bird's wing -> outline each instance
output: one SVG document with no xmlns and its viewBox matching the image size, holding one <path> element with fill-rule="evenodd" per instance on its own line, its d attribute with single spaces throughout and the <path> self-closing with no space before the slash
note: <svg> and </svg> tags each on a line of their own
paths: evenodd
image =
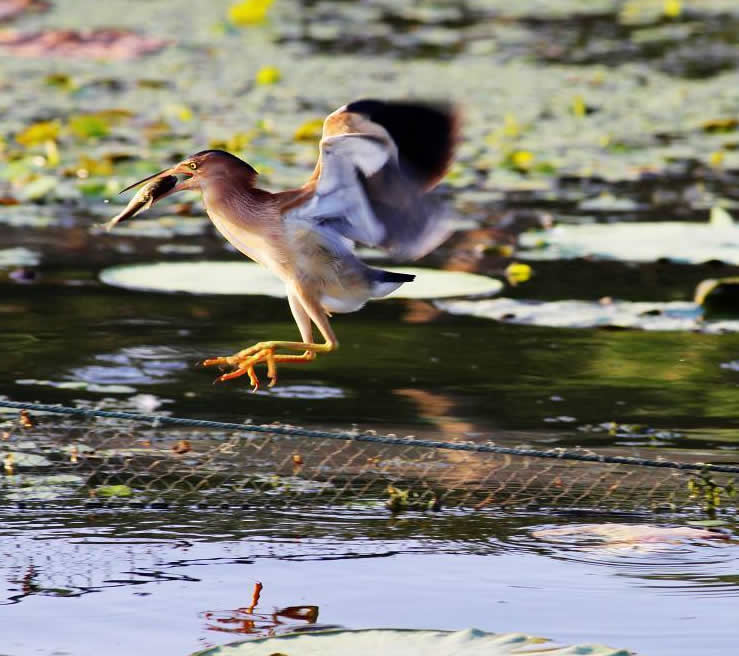
<svg viewBox="0 0 739 656">
<path fill-rule="evenodd" d="M 385 249 L 396 257 L 414 259 L 428 253 L 449 235 L 448 216 L 440 201 L 426 193 L 445 173 L 452 159 L 458 118 L 450 108 L 414 103 L 387 103 L 369 100 L 352 103 L 334 112 L 325 120 L 319 159 L 312 178 L 299 194 L 291 197 L 284 213 L 285 220 L 308 220 L 356 242 Z"/>
</svg>

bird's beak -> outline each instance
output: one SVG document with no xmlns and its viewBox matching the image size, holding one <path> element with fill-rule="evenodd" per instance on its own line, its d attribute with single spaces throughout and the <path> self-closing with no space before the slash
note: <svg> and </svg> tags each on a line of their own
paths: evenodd
<svg viewBox="0 0 739 656">
<path fill-rule="evenodd" d="M 163 194 L 154 199 L 159 200 L 165 196 L 180 191 L 193 188 L 189 184 L 192 179 L 192 171 L 179 164 L 177 166 L 161 171 L 136 182 L 121 190 L 119 194 L 124 193 L 145 183 L 160 178 L 171 176 L 183 175 L 187 177 Z"/>
<path fill-rule="evenodd" d="M 181 164 L 154 174 L 131 185 L 119 193 L 123 193 L 147 182 L 135 195 L 128 204 L 126 208 L 103 226 L 106 230 L 110 230 L 119 222 L 132 217 L 142 210 L 150 208 L 154 203 L 171 194 L 183 190 L 195 188 L 195 184 L 192 177 L 192 171 Z M 178 181 L 177 175 L 187 176 L 184 180 Z"/>
</svg>

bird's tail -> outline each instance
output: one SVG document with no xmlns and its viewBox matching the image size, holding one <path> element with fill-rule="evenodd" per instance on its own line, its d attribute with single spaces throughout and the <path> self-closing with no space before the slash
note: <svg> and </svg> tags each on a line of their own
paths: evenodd
<svg viewBox="0 0 739 656">
<path fill-rule="evenodd" d="M 414 281 L 415 275 L 370 268 L 369 270 L 372 277 L 371 293 L 373 298 L 378 298 L 386 296 L 394 291 L 404 283 Z"/>
</svg>

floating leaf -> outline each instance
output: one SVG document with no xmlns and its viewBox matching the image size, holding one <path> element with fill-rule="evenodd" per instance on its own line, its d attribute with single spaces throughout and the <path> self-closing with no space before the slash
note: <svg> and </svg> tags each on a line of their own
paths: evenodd
<svg viewBox="0 0 739 656">
<path fill-rule="evenodd" d="M 585 102 L 582 96 L 578 95 L 573 98 L 571 109 L 573 113 L 576 117 L 584 117 L 587 113 L 587 107 Z"/>
<path fill-rule="evenodd" d="M 58 186 L 58 181 L 56 177 L 48 176 L 40 176 L 27 184 L 23 187 L 21 195 L 24 200 L 38 200 L 46 196 Z"/>
<path fill-rule="evenodd" d="M 529 265 L 524 263 L 513 262 L 508 265 L 505 271 L 506 279 L 513 285 L 514 285 L 528 281 L 531 277 L 533 273 L 533 269 Z"/>
<path fill-rule="evenodd" d="M 284 283 L 262 266 L 251 262 L 205 262 L 174 262 L 114 267 L 102 271 L 100 275 L 102 281 L 110 285 L 145 291 L 167 292 L 171 293 L 257 295 L 286 297 Z M 403 285 L 386 298 L 442 298 L 489 295 L 499 292 L 504 286 L 499 280 L 476 274 L 429 269 L 428 268 L 388 268 L 388 270 L 416 275 L 416 280 Z"/>
<path fill-rule="evenodd" d="M 700 263 L 712 260 L 718 260 L 739 266 L 739 225 L 712 225 L 708 223 L 674 222 L 647 222 L 633 223 L 623 222 L 604 224 L 560 225 L 550 230 L 523 233 L 520 237 L 520 246 L 527 251 L 519 251 L 519 256 L 526 259 L 555 259 L 583 257 L 596 257 L 637 262 L 649 262 L 661 259 L 690 263 Z"/>
<path fill-rule="evenodd" d="M 44 80 L 47 85 L 60 88 L 61 89 L 69 91 L 74 90 L 77 86 L 73 80 L 69 75 L 62 73 L 55 73 L 46 76 Z"/>
<path fill-rule="evenodd" d="M 670 18 L 676 18 L 680 16 L 682 12 L 682 4 L 681 0 L 664 0 L 663 5 L 663 14 Z"/>
<path fill-rule="evenodd" d="M 59 121 L 54 120 L 52 121 L 45 121 L 32 124 L 26 128 L 15 137 L 16 141 L 22 145 L 29 147 L 45 143 L 50 140 L 55 141 L 59 135 L 61 126 Z"/>
<path fill-rule="evenodd" d="M 254 137 L 255 132 L 240 132 L 234 134 L 226 140 L 211 140 L 210 145 L 211 148 L 216 148 L 236 153 L 244 150 L 251 142 Z"/>
<path fill-rule="evenodd" d="M 264 67 L 258 71 L 255 79 L 257 84 L 262 85 L 269 85 L 278 82 L 281 78 L 281 74 L 280 70 L 274 67 Z"/>
<path fill-rule="evenodd" d="M 315 118 L 307 121 L 297 128 L 294 134 L 294 139 L 298 141 L 319 140 L 322 134 L 324 119 L 322 118 Z"/>
<path fill-rule="evenodd" d="M 739 125 L 739 119 L 732 117 L 730 118 L 721 118 L 709 120 L 702 123 L 701 127 L 705 132 L 714 133 L 723 133 L 735 131 Z"/>
<path fill-rule="evenodd" d="M 36 32 L 0 32 L 0 47 L 16 56 L 29 57 L 78 57 L 100 59 L 129 59 L 156 52 L 167 45 L 168 41 L 152 37 L 139 35 L 130 31 L 111 28 L 99 28 L 93 30 L 81 31 L 66 29 L 53 29 Z"/>
<path fill-rule="evenodd" d="M 706 321 L 700 306 L 689 302 L 652 302 L 606 301 L 602 302 L 567 300 L 545 302 L 504 298 L 484 300 L 436 301 L 437 307 L 452 314 L 480 317 L 515 324 L 545 326 L 560 328 L 622 328 L 658 331 L 686 331 L 712 333 L 729 332 L 739 332 L 739 320 L 724 320 Z"/>
<path fill-rule="evenodd" d="M 186 105 L 182 104 L 176 104 L 170 105 L 166 108 L 167 113 L 171 116 L 173 116 L 179 120 L 185 122 L 191 121 L 194 117 L 194 115 L 190 107 Z"/>
<path fill-rule="evenodd" d="M 14 248 L 0 249 L 0 267 L 21 266 L 35 266 L 39 264 L 40 260 L 39 254 L 24 247 L 16 247 Z"/>
<path fill-rule="evenodd" d="M 734 223 L 732 216 L 725 209 L 717 205 L 712 207 L 710 214 L 709 221 L 711 226 L 719 228 L 728 228 L 733 227 Z"/>
<path fill-rule="evenodd" d="M 533 164 L 535 157 L 530 151 L 522 150 L 517 150 L 512 152 L 511 152 L 507 158 L 507 163 L 512 167 L 520 171 L 528 171 Z"/>
<path fill-rule="evenodd" d="M 725 158 L 725 155 L 723 151 L 719 150 L 720 151 L 715 151 L 710 154 L 709 159 L 709 163 L 713 166 L 718 168 L 722 166 Z"/>
<path fill-rule="evenodd" d="M 726 540 L 728 536 L 721 532 L 688 526 L 670 527 L 642 524 L 627 524 L 606 523 L 602 524 L 575 524 L 568 526 L 533 531 L 533 537 L 558 541 L 566 541 L 585 542 L 590 550 L 600 550 L 614 546 L 623 547 L 640 544 L 660 544 L 664 545 L 679 544 L 689 540 Z M 592 537 L 600 540 L 599 544 L 591 544 Z"/>
<path fill-rule="evenodd" d="M 583 656 L 629 656 L 629 651 L 612 649 L 601 645 L 583 645 L 559 648 L 545 639 L 514 633 L 498 634 L 488 633 L 475 629 L 452 632 L 446 631 L 422 630 L 366 629 L 362 630 L 321 630 L 253 640 L 216 647 L 199 652 L 192 656 L 283 656 L 288 654 L 298 656 L 344 656 L 348 654 L 381 654 L 385 656 L 404 656 L 419 654 L 427 656 L 450 656 L 460 654 L 467 656 L 510 656 L 528 654 L 532 655 L 561 656 L 577 654 Z"/>
<path fill-rule="evenodd" d="M 54 167 L 58 166 L 60 162 L 60 157 L 58 147 L 56 141 L 49 139 L 44 143 L 46 154 L 46 162 L 47 166 Z"/>
<path fill-rule="evenodd" d="M 110 130 L 109 122 L 102 116 L 98 114 L 81 114 L 70 118 L 68 122 L 69 129 L 77 136 L 83 139 L 100 138 L 107 136 Z"/>
<path fill-rule="evenodd" d="M 129 486 L 120 484 L 118 485 L 112 485 L 102 486 L 95 489 L 96 496 L 109 497 L 127 497 L 132 495 L 133 491 Z"/>
<path fill-rule="evenodd" d="M 245 0 L 229 7 L 228 12 L 228 18 L 234 25 L 241 26 L 248 26 L 258 24 L 265 21 L 267 13 L 274 0 Z"/>
</svg>

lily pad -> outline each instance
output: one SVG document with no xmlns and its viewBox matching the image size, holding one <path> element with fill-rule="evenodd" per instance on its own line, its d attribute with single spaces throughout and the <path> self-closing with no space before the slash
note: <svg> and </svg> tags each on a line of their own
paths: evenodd
<svg viewBox="0 0 739 656">
<path fill-rule="evenodd" d="M 648 544 L 673 545 L 696 540 L 728 540 L 727 534 L 705 528 L 690 526 L 669 527 L 650 525 L 605 523 L 603 524 L 593 524 L 575 525 L 534 531 L 532 536 L 542 539 L 580 544 L 590 549 L 596 549 L 617 547 L 622 548 Z M 594 546 L 594 539 L 598 541 Z"/>
<path fill-rule="evenodd" d="M 701 306 L 688 302 L 646 302 L 614 301 L 605 303 L 574 300 L 553 301 L 549 302 L 499 298 L 498 299 L 442 301 L 436 303 L 437 307 L 452 314 L 468 315 L 519 324 L 571 328 L 609 327 L 669 331 L 680 330 L 712 333 L 727 332 L 739 332 L 739 320 L 727 320 L 705 321 Z"/>
<path fill-rule="evenodd" d="M 52 501 L 74 495 L 84 483 L 84 478 L 70 474 L 58 474 L 56 475 L 18 475 L 11 477 L 6 477 L 3 495 L 6 500 L 21 501 Z"/>
<path fill-rule="evenodd" d="M 468 656 L 501 656 L 519 654 L 562 656 L 573 654 L 596 656 L 628 656 L 629 652 L 598 645 L 586 645 L 558 648 L 547 640 L 516 633 L 496 634 L 470 629 L 455 632 L 424 630 L 371 629 L 367 630 L 332 630 L 298 633 L 222 646 L 200 652 L 196 656 L 273 656 L 284 654 L 305 656 L 316 655 L 327 656 L 353 654 L 382 654 L 386 656 L 450 656 L 454 654 L 464 654 Z"/>
<path fill-rule="evenodd" d="M 15 266 L 34 266 L 39 264 L 40 259 L 37 253 L 24 247 L 15 247 L 17 248 L 0 249 L 0 267 Z"/>
<path fill-rule="evenodd" d="M 663 259 L 687 263 L 700 263 L 712 260 L 719 260 L 729 264 L 739 265 L 739 225 L 686 222 L 652 222 L 573 225 L 560 225 L 550 230 L 525 233 L 520 237 L 521 248 L 528 249 L 518 254 L 527 259 L 566 259 L 580 257 L 593 257 L 638 262 L 648 262 Z"/>
<path fill-rule="evenodd" d="M 245 295 L 262 295 L 282 298 L 286 296 L 284 285 L 277 277 L 260 265 L 250 262 L 174 262 L 114 267 L 103 270 L 100 275 L 101 281 L 110 285 L 143 291 L 173 293 Z M 393 268 L 387 270 L 417 275 L 415 280 L 402 286 L 386 298 L 402 298 L 417 299 L 491 295 L 500 291 L 504 285 L 499 280 L 476 274 L 409 267 Z"/>
</svg>

